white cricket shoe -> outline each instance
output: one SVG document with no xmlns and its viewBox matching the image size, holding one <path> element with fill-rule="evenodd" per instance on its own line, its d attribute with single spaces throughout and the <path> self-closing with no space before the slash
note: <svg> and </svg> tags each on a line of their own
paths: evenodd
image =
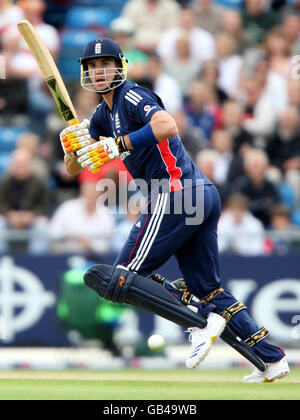
<svg viewBox="0 0 300 420">
<path fill-rule="evenodd" d="M 286 357 L 283 357 L 280 361 L 273 363 L 268 363 L 266 371 L 262 372 L 255 368 L 252 374 L 248 375 L 243 378 L 243 382 L 248 383 L 259 383 L 272 382 L 277 379 L 280 379 L 288 375 L 290 371 Z"/>
<path fill-rule="evenodd" d="M 196 327 L 187 329 L 190 333 L 189 340 L 192 344 L 191 352 L 189 356 L 186 361 L 186 368 L 194 368 L 198 366 L 207 356 L 211 348 L 212 344 L 222 333 L 226 325 L 226 320 L 219 315 L 215 313 L 210 313 L 207 320 L 207 326 L 203 329 Z"/>
</svg>

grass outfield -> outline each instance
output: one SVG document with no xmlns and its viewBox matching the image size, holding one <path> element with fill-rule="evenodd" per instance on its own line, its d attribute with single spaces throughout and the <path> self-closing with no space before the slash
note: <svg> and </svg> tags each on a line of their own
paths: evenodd
<svg viewBox="0 0 300 420">
<path fill-rule="evenodd" d="M 279 400 L 300 399 L 300 368 L 294 368 L 288 377 L 271 384 L 245 384 L 240 381 L 250 370 L 238 369 L 211 371 L 201 370 L 191 371 L 180 369 L 164 371 L 147 371 L 134 369 L 108 372 L 78 371 L 44 372 L 32 371 L 16 371 L 0 372 L 0 400 L 127 400 L 187 400 L 216 399 L 220 400 L 247 399 L 257 400 L 262 399 Z"/>
</svg>

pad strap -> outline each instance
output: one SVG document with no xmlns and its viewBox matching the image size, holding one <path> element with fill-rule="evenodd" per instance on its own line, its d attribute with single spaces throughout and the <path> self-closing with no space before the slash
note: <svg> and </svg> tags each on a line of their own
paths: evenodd
<svg viewBox="0 0 300 420">
<path fill-rule="evenodd" d="M 234 315 L 243 310 L 247 310 L 247 308 L 245 304 L 241 302 L 236 302 L 226 309 L 221 313 L 220 314 L 227 322 L 228 323 Z"/>
<path fill-rule="evenodd" d="M 268 337 L 270 333 L 269 332 L 266 328 L 262 327 L 262 328 L 253 334 L 245 340 L 245 343 L 250 347 L 251 347 L 257 344 L 262 340 Z"/>
<path fill-rule="evenodd" d="M 224 292 L 224 289 L 223 288 L 219 288 L 215 290 L 201 300 L 200 299 L 200 303 L 206 303 L 210 301 L 218 295 L 223 292 Z"/>
</svg>

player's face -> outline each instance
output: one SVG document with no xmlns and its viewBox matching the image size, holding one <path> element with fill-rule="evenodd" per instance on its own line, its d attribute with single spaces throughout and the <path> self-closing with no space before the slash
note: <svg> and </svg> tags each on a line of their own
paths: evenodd
<svg viewBox="0 0 300 420">
<path fill-rule="evenodd" d="M 108 57 L 99 58 L 91 59 L 88 63 L 88 71 L 89 77 L 96 91 L 104 91 L 108 89 L 111 85 L 116 75 L 116 64 L 115 59 Z"/>
</svg>

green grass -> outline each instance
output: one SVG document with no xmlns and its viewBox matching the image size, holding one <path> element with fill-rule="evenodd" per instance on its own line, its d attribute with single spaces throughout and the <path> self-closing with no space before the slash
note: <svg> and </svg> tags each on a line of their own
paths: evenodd
<svg viewBox="0 0 300 420">
<path fill-rule="evenodd" d="M 292 369 L 290 376 L 272 384 L 245 384 L 240 381 L 249 371 L 240 369 L 213 371 L 200 370 L 192 371 L 181 369 L 166 371 L 148 371 L 135 369 L 109 372 L 71 371 L 59 372 L 42 372 L 18 371 L 0 372 L 0 400 L 119 400 L 199 400 L 203 399 L 224 400 L 245 399 L 258 400 L 281 400 L 300 399 L 300 369 Z"/>
</svg>

